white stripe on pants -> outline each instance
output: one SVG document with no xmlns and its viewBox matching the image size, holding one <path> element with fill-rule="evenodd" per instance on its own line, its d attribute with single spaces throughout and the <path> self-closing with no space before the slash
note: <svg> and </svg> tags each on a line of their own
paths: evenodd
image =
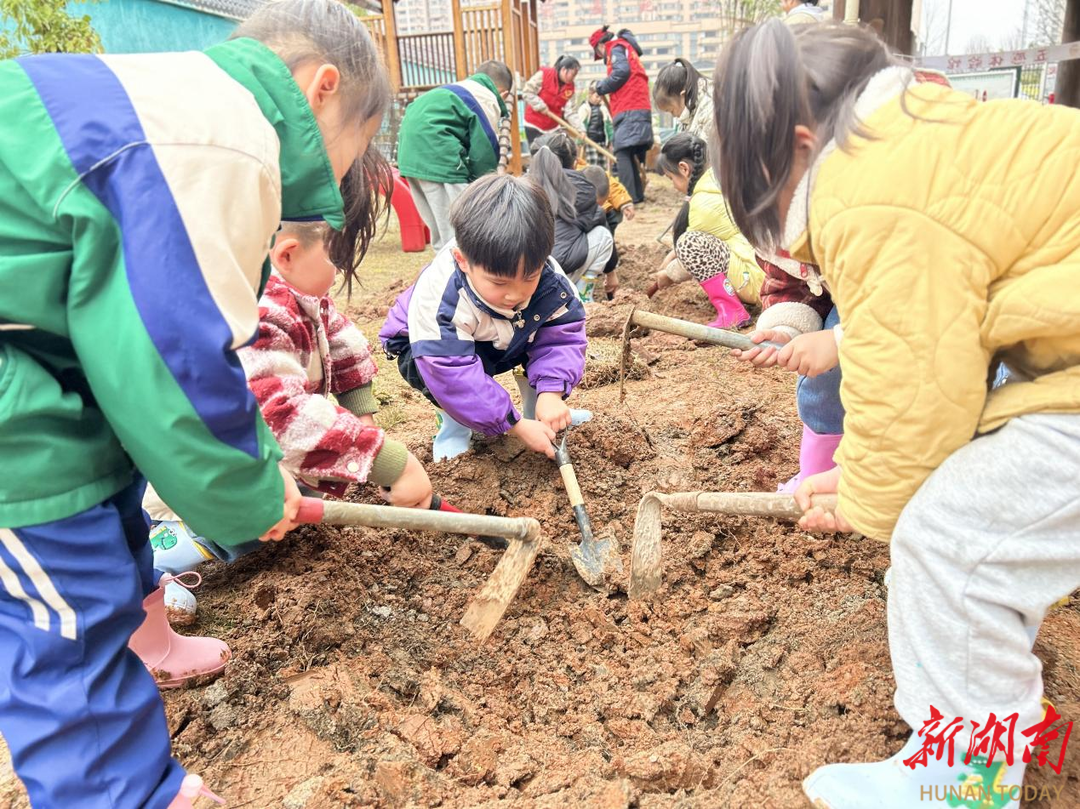
<svg viewBox="0 0 1080 809">
<path fill-rule="evenodd" d="M 997 432 L 976 439 L 948 457 L 912 498 L 899 519 L 891 543 L 892 578 L 887 599 L 890 650 L 897 684 L 896 709 L 914 729 L 930 718 L 930 703 L 945 715 L 984 723 L 992 710 L 999 718 L 1019 713 L 1016 729 L 1025 729 L 1041 719 L 1042 665 L 1032 653 L 1025 625 L 1038 625 L 1050 606 L 1080 586 L 1080 497 L 1076 478 L 1080 465 L 1080 414 L 1042 414 L 1017 417 Z"/>
<path fill-rule="evenodd" d="M 582 267 L 570 274 L 570 278 L 578 290 L 582 300 L 588 302 L 593 300 L 593 288 L 597 279 L 602 275 L 605 267 L 610 259 L 614 245 L 613 236 L 605 224 L 594 228 L 586 234 L 588 248 L 586 257 Z"/>
<path fill-rule="evenodd" d="M 467 184 L 447 184 L 413 178 L 406 178 L 418 211 L 430 231 L 432 246 L 437 251 L 455 237 L 449 215 L 451 204 L 468 188 Z"/>
</svg>

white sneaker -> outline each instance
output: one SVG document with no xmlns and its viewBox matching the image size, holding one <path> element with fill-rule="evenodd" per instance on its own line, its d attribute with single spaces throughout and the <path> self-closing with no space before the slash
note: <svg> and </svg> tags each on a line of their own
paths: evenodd
<svg viewBox="0 0 1080 809">
<path fill-rule="evenodd" d="M 1025 766 L 1021 751 L 1014 753 L 1014 765 L 1008 766 L 1002 752 L 997 753 L 993 764 L 987 767 L 985 757 L 975 756 L 969 766 L 964 764 L 968 734 L 962 730 L 955 738 L 953 767 L 949 767 L 945 755 L 940 762 L 930 755 L 926 765 L 919 764 L 913 769 L 902 763 L 920 751 L 924 739 L 914 733 L 901 750 L 890 759 L 877 763 L 835 764 L 820 767 L 803 781 L 804 792 L 816 809 L 904 809 L 932 805 L 957 809 L 1019 809 Z"/>
</svg>

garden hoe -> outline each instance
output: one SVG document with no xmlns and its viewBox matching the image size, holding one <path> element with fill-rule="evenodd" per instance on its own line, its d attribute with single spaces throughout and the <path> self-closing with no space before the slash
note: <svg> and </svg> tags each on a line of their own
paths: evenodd
<svg viewBox="0 0 1080 809">
<path fill-rule="evenodd" d="M 523 517 L 512 518 L 472 514 L 447 509 L 445 504 L 438 510 L 425 510 L 320 500 L 316 498 L 304 498 L 295 522 L 309 524 L 350 525 L 380 528 L 433 531 L 509 539 L 509 546 L 485 584 L 470 602 L 461 622 L 480 643 L 488 638 L 516 594 L 533 564 L 540 547 L 540 526 L 536 519 Z"/>
<path fill-rule="evenodd" d="M 584 506 L 584 502 L 566 444 L 568 431 L 566 431 L 556 448 L 555 458 L 582 538 L 580 544 L 571 548 L 570 555 L 577 572 L 588 585 L 604 591 L 608 590 L 608 577 L 621 575 L 623 569 L 616 541 L 609 536 L 598 539 L 594 536 L 590 520 Z"/>
<path fill-rule="evenodd" d="M 661 583 L 661 507 L 665 506 L 681 512 L 721 514 L 770 517 L 796 521 L 804 515 L 792 496 L 788 494 L 687 492 L 671 493 L 649 492 L 641 499 L 635 519 L 630 580 L 628 594 L 631 599 L 639 599 L 655 591 Z M 814 495 L 811 503 L 828 511 L 835 511 L 837 499 L 835 495 Z"/>
</svg>

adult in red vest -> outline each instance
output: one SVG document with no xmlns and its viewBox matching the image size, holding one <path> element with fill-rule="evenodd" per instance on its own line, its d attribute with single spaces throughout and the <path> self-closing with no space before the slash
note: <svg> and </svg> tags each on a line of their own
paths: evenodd
<svg viewBox="0 0 1080 809">
<path fill-rule="evenodd" d="M 617 159 L 617 175 L 632 197 L 634 204 L 640 204 L 644 199 L 644 189 L 641 174 L 646 154 L 653 144 L 652 115 L 647 75 L 639 57 L 643 53 L 633 34 L 626 28 L 613 35 L 605 26 L 592 34 L 589 39 L 596 60 L 604 59 L 608 73 L 606 78 L 597 83 L 597 91 L 602 97 L 607 95 L 614 126 L 614 149 Z"/>
<path fill-rule="evenodd" d="M 545 113 L 548 111 L 564 119 L 579 130 L 582 126 L 573 108 L 564 114 L 564 109 L 575 93 L 574 80 L 580 69 L 580 62 L 572 56 L 562 55 L 556 61 L 553 67 L 543 67 L 532 76 L 524 86 L 522 94 L 526 103 L 525 116 L 525 131 L 530 148 L 537 138 L 557 128 L 558 124 Z"/>
</svg>

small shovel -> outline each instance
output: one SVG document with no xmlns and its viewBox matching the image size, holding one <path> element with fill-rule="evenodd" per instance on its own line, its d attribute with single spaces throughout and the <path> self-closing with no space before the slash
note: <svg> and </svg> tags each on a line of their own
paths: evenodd
<svg viewBox="0 0 1080 809">
<path fill-rule="evenodd" d="M 766 493 L 726 493 L 694 492 L 666 493 L 650 492 L 641 499 L 635 520 L 630 579 L 628 594 L 631 599 L 641 598 L 659 589 L 662 574 L 661 551 L 661 505 L 682 512 L 707 512 L 733 515 L 760 516 L 797 521 L 804 513 L 791 495 Z M 837 500 L 836 495 L 814 495 L 812 505 L 821 507 L 827 511 L 835 511 Z"/>
<path fill-rule="evenodd" d="M 356 525 L 369 527 L 435 531 L 471 535 L 504 537 L 510 541 L 509 547 L 484 585 L 471 601 L 461 622 L 481 643 L 488 638 L 526 578 L 540 548 L 540 525 L 536 519 L 523 517 L 512 518 L 472 514 L 447 509 L 444 503 L 439 511 L 329 501 L 304 497 L 295 522 L 309 524 Z"/>
<path fill-rule="evenodd" d="M 589 586 L 606 591 L 608 576 L 620 576 L 623 569 L 617 545 L 610 537 L 595 538 L 567 447 L 567 430 L 556 447 L 555 458 L 582 538 L 580 544 L 571 548 L 570 555 L 577 572 Z"/>
</svg>

